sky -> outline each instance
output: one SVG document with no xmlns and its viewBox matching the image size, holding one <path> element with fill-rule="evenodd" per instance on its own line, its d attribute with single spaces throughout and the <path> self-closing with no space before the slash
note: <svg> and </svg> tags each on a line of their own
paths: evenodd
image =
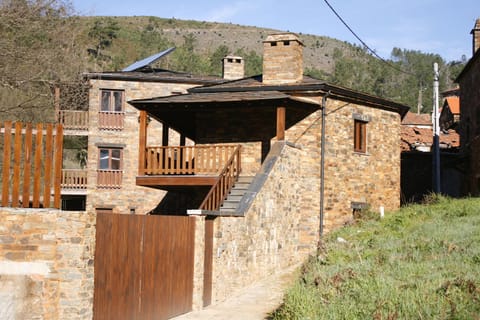
<svg viewBox="0 0 480 320">
<path fill-rule="evenodd" d="M 464 54 L 467 60 L 472 56 L 472 37 L 470 33 L 477 18 L 480 18 L 480 0 L 326 0 L 359 37 L 365 43 L 383 58 L 389 59 L 393 47 L 438 54 L 448 62 L 461 60 Z M 163 18 L 170 18 L 229 23 L 275 29 L 305 34 L 325 36 L 360 45 L 360 41 L 347 29 L 326 4 L 325 0 L 210 0 L 206 1 L 196 0 L 167 1 L 143 0 L 129 1 L 113 0 L 71 0 L 75 10 L 80 15 L 111 16 L 155 16 Z"/>
</svg>

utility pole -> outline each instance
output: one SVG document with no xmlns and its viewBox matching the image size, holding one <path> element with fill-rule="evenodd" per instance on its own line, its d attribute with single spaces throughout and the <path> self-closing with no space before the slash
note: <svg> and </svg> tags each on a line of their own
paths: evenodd
<svg viewBox="0 0 480 320">
<path fill-rule="evenodd" d="M 440 134 L 439 119 L 439 76 L 438 65 L 435 61 L 434 66 L 434 71 L 433 94 L 433 110 L 432 114 L 433 130 L 433 151 L 432 155 L 433 157 L 432 161 L 433 167 L 433 191 L 438 194 L 441 192 L 440 183 L 440 157 L 439 138 Z"/>
</svg>

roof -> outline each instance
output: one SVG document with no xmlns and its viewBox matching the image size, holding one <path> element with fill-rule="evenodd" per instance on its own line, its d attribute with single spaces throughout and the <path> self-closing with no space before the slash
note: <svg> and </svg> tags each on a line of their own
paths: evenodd
<svg viewBox="0 0 480 320">
<path fill-rule="evenodd" d="M 426 128 L 419 128 L 404 126 L 402 126 L 401 131 L 401 141 L 402 139 L 401 147 L 402 151 L 406 151 L 419 150 L 423 147 L 430 148 L 433 142 L 433 136 L 432 129 Z M 448 130 L 447 132 L 441 132 L 439 142 L 440 140 L 440 147 L 443 149 L 454 149 L 459 148 L 460 144 L 460 136 L 456 131 L 452 130 Z"/>
<path fill-rule="evenodd" d="M 189 73 L 176 72 L 162 69 L 151 69 L 147 70 L 126 72 L 125 71 L 111 72 L 97 72 L 85 73 L 84 77 L 88 79 L 109 80 L 131 81 L 146 82 L 157 82 L 180 83 L 184 83 L 204 85 L 218 84 L 227 81 L 219 77 L 193 75 Z"/>
<path fill-rule="evenodd" d="M 399 113 L 402 117 L 407 113 L 409 107 L 392 101 L 326 83 L 326 82 L 305 76 L 302 81 L 293 84 L 271 85 L 263 84 L 261 76 L 255 76 L 213 85 L 193 88 L 189 89 L 189 94 L 181 96 L 173 96 L 144 99 L 129 101 L 132 105 L 144 111 L 147 105 L 157 105 L 194 104 L 205 104 L 212 103 L 252 101 L 263 101 L 271 99 L 283 99 L 287 102 L 292 102 L 299 103 L 298 99 L 291 96 L 291 93 L 310 93 L 315 92 L 323 95 L 328 93 L 331 97 L 362 104 L 377 108 Z M 316 103 L 303 102 L 304 105 L 311 105 Z"/>
<path fill-rule="evenodd" d="M 419 126 L 417 125 L 426 126 L 432 126 L 432 122 L 431 115 L 429 114 L 419 114 L 411 112 L 407 112 L 406 116 L 404 117 L 402 121 L 402 125 Z"/>
<path fill-rule="evenodd" d="M 450 96 L 445 99 L 444 106 L 447 105 L 452 113 L 453 114 L 460 114 L 460 101 L 459 97 Z"/>
</svg>

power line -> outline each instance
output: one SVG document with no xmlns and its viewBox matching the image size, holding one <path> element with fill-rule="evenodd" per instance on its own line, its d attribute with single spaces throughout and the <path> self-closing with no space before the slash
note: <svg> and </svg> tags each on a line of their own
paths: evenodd
<svg viewBox="0 0 480 320">
<path fill-rule="evenodd" d="M 366 44 L 353 30 L 336 11 L 329 3 L 327 0 L 323 0 L 327 5 L 337 17 L 354 36 L 359 40 L 362 45 L 370 51 L 373 55 L 379 59 L 385 64 L 390 67 L 402 73 L 414 76 L 416 76 L 416 74 L 403 70 L 390 63 L 383 58 L 379 55 Z"/>
</svg>

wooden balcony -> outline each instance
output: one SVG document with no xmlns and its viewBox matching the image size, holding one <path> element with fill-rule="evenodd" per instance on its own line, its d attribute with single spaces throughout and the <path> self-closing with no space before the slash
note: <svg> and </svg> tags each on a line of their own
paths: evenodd
<svg viewBox="0 0 480 320">
<path fill-rule="evenodd" d="M 145 149 L 145 154 L 139 158 L 145 159 L 144 164 L 139 168 L 140 174 L 136 180 L 137 185 L 153 187 L 169 190 L 170 188 L 196 186 L 211 186 L 210 191 L 201 206 L 202 209 L 209 210 L 217 210 L 224 199 L 238 178 L 241 168 L 240 146 L 236 145 L 198 145 L 194 146 L 150 146 Z"/>
<path fill-rule="evenodd" d="M 87 170 L 79 169 L 62 169 L 62 173 L 61 186 L 62 190 L 68 189 L 71 190 L 86 190 L 87 186 Z"/>
<path fill-rule="evenodd" d="M 99 170 L 101 169 L 97 170 L 97 188 L 116 189 L 121 188 L 122 184 L 123 171 L 121 170 Z"/>
<path fill-rule="evenodd" d="M 116 112 L 106 111 L 102 111 L 100 112 L 99 113 L 99 127 L 100 129 L 111 130 L 121 130 L 124 128 L 124 124 L 125 112 Z"/>
<path fill-rule="evenodd" d="M 61 110 L 57 110 L 57 122 L 63 125 L 64 130 L 81 131 L 88 131 L 89 121 L 88 115 L 88 111 Z"/>
</svg>

